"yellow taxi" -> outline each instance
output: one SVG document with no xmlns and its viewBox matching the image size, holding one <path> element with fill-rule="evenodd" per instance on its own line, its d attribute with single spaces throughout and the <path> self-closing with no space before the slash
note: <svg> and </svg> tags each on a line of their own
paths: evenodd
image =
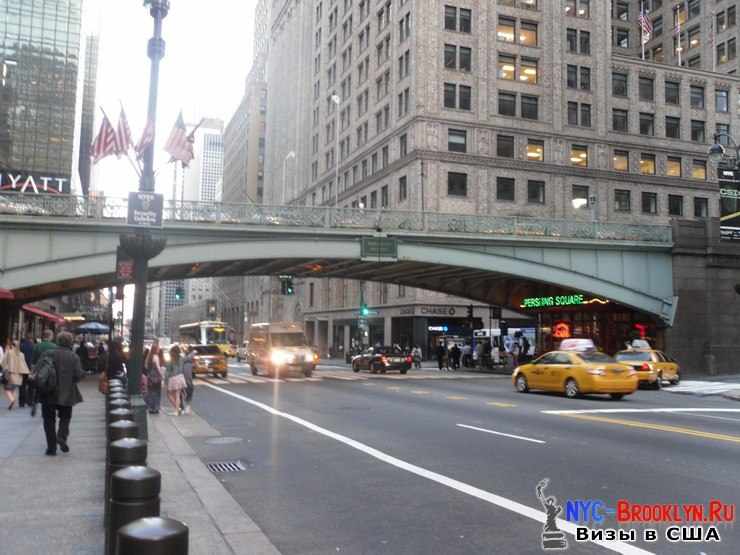
<svg viewBox="0 0 740 555">
<path fill-rule="evenodd" d="M 615 400 L 621 399 L 624 395 L 633 393 L 638 388 L 638 379 L 635 370 L 630 366 L 615 362 L 613 358 L 599 351 L 590 350 L 577 352 L 573 351 L 553 351 L 545 354 L 530 363 L 517 367 L 512 374 L 512 381 L 517 391 L 524 393 L 530 390 L 539 390 L 561 392 L 571 399 L 587 393 L 608 394 Z"/>
<path fill-rule="evenodd" d="M 660 389 L 663 381 L 668 381 L 672 384 L 678 384 L 680 380 L 680 369 L 677 363 L 661 351 L 652 349 L 627 349 L 616 354 L 616 360 L 621 363 L 630 365 L 637 373 L 639 383 Z"/>
<path fill-rule="evenodd" d="M 195 353 L 193 360 L 193 375 L 208 374 L 218 375 L 222 377 L 227 377 L 228 373 L 228 364 L 225 356 L 218 345 L 196 345 L 190 347 Z"/>
</svg>

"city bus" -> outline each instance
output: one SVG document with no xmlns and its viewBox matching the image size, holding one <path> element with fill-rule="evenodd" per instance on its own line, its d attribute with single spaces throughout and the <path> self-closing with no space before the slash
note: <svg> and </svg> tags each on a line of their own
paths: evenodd
<svg viewBox="0 0 740 555">
<path fill-rule="evenodd" d="M 233 334 L 234 330 L 225 323 L 218 321 L 201 321 L 179 326 L 179 341 L 181 344 L 202 345 L 217 345 L 225 356 L 234 356 L 234 349 L 230 342 L 230 338 Z"/>
</svg>

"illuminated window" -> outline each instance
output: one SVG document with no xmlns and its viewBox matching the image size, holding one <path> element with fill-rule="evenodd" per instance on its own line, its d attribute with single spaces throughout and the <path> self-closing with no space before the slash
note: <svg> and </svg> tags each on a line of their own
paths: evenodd
<svg viewBox="0 0 740 555">
<path fill-rule="evenodd" d="M 692 162 L 691 178 L 698 180 L 706 180 L 707 174 L 707 168 L 705 160 L 700 160 L 694 159 Z"/>
<path fill-rule="evenodd" d="M 516 60 L 515 56 L 508 54 L 500 53 L 498 56 L 498 78 L 504 80 L 515 80 Z"/>
<path fill-rule="evenodd" d="M 572 166 L 584 167 L 588 167 L 588 150 L 587 146 L 579 145 L 572 145 L 570 153 L 570 162 Z"/>
<path fill-rule="evenodd" d="M 499 17 L 498 21 L 497 30 L 497 39 L 504 42 L 515 43 L 515 20 L 510 18 L 503 17 Z"/>
<path fill-rule="evenodd" d="M 521 22 L 520 26 L 520 30 L 519 41 L 522 45 L 529 46 L 537 46 L 538 40 L 538 27 L 536 23 L 525 22 Z"/>
<path fill-rule="evenodd" d="M 656 168 L 656 160 L 655 155 L 643 153 L 641 153 L 640 164 L 640 173 L 644 175 L 654 175 Z"/>
<path fill-rule="evenodd" d="M 544 141 L 532 139 L 528 139 L 527 148 L 527 160 L 532 161 L 544 161 Z"/>
<path fill-rule="evenodd" d="M 668 157 L 666 165 L 666 175 L 673 177 L 682 177 L 682 161 L 680 157 Z"/>
<path fill-rule="evenodd" d="M 526 82 L 532 84 L 536 84 L 538 79 L 538 62 L 536 59 L 528 58 L 521 58 L 521 65 L 519 81 Z"/>
<path fill-rule="evenodd" d="M 615 150 L 613 156 L 613 169 L 616 171 L 626 172 L 629 171 L 629 152 L 621 150 Z"/>
</svg>

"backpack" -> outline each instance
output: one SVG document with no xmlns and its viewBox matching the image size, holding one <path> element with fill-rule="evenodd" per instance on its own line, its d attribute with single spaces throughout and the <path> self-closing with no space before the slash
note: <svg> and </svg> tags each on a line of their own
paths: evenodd
<svg viewBox="0 0 740 555">
<path fill-rule="evenodd" d="M 34 367 L 31 377 L 35 384 L 37 391 L 43 395 L 53 394 L 57 388 L 57 371 L 55 365 L 54 351 L 50 350 L 44 352 Z"/>
</svg>

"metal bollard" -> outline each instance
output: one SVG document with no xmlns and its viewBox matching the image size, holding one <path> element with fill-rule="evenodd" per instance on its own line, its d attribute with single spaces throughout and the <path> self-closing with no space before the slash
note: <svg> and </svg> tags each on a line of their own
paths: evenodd
<svg viewBox="0 0 740 555">
<path fill-rule="evenodd" d="M 108 405 L 110 410 L 122 408 L 125 409 L 130 409 L 131 403 L 127 398 L 116 398 L 109 401 Z"/>
<path fill-rule="evenodd" d="M 189 531 L 187 526 L 182 522 L 170 518 L 151 517 L 139 519 L 124 526 L 118 530 L 115 555 L 187 555 L 189 547 Z"/>
<path fill-rule="evenodd" d="M 129 466 L 115 472 L 111 475 L 110 498 L 110 513 L 106 539 L 107 554 L 111 555 L 115 552 L 116 534 L 119 528 L 133 521 L 144 517 L 159 516 L 160 510 L 160 502 L 159 495 L 161 488 L 161 474 L 157 471 L 145 466 Z"/>
<path fill-rule="evenodd" d="M 134 422 L 130 420 L 119 420 L 108 425 L 107 429 L 108 431 L 107 440 L 109 444 L 120 439 L 128 437 L 137 437 L 138 431 L 138 425 Z"/>
<path fill-rule="evenodd" d="M 147 441 L 131 437 L 127 437 L 110 443 L 108 452 L 109 454 L 106 465 L 105 486 L 105 496 L 104 525 L 108 524 L 110 505 L 110 486 L 111 474 L 128 466 L 145 466 L 147 458 Z"/>
<path fill-rule="evenodd" d="M 122 380 L 121 380 L 117 378 L 112 378 L 108 380 L 108 384 L 110 388 L 111 387 L 117 385 L 122 386 L 123 384 Z"/>
<path fill-rule="evenodd" d="M 130 409 L 124 408 L 115 408 L 108 411 L 109 418 L 109 422 L 112 423 L 121 420 L 133 420 L 133 413 Z"/>
</svg>

